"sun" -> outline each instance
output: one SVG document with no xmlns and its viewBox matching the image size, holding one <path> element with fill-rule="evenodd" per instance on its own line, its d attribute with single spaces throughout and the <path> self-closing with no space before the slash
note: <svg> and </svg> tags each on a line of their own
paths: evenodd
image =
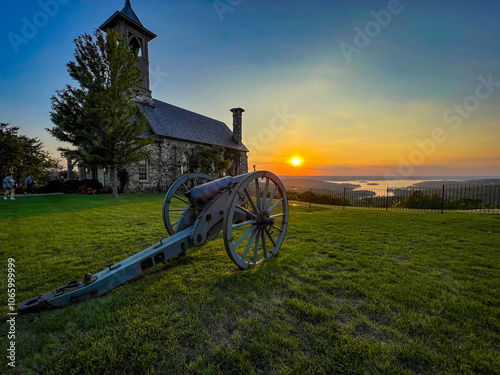
<svg viewBox="0 0 500 375">
<path fill-rule="evenodd" d="M 302 162 L 300 158 L 293 158 L 291 162 L 292 164 L 292 165 L 296 166 L 300 166 L 300 165 Z"/>
</svg>

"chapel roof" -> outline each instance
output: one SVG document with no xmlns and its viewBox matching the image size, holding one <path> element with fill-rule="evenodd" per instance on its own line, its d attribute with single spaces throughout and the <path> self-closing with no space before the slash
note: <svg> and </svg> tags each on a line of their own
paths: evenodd
<svg viewBox="0 0 500 375">
<path fill-rule="evenodd" d="M 225 123 L 179 107 L 154 99 L 154 106 L 141 102 L 136 103 L 145 115 L 155 135 L 162 137 L 208 145 L 214 145 L 245 152 L 249 151 L 245 146 L 237 143 L 233 138 L 233 133 Z"/>
<path fill-rule="evenodd" d="M 150 40 L 154 39 L 157 35 L 152 32 L 145 27 L 143 25 L 136 14 L 132 8 L 130 0 L 126 0 L 125 6 L 121 11 L 117 11 L 107 20 L 99 28 L 104 31 L 115 28 L 120 21 L 127 21 L 146 34 Z"/>
<path fill-rule="evenodd" d="M 125 6 L 124 7 L 121 11 L 121 13 L 125 14 L 128 17 L 139 24 L 142 25 L 142 24 L 138 17 L 132 8 L 130 0 L 126 0 Z"/>
</svg>

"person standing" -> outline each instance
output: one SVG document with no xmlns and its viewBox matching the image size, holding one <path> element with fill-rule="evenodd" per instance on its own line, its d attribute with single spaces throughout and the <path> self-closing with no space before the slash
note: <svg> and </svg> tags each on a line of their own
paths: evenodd
<svg viewBox="0 0 500 375">
<path fill-rule="evenodd" d="M 27 190 L 27 193 L 31 194 L 32 192 L 33 183 L 32 179 L 30 175 L 28 175 L 25 181 L 26 186 Z"/>
<path fill-rule="evenodd" d="M 3 186 L 5 190 L 4 200 L 8 200 L 10 197 L 10 200 L 15 200 L 14 196 L 15 194 L 15 182 L 13 178 L 13 174 L 12 173 L 8 173 L 7 177 L 3 180 Z"/>
</svg>

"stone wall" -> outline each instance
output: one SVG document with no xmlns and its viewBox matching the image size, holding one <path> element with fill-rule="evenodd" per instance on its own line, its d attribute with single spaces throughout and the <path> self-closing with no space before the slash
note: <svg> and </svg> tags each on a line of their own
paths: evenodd
<svg viewBox="0 0 500 375">
<path fill-rule="evenodd" d="M 181 176 L 181 167 L 182 157 L 186 152 L 191 156 L 196 144 L 187 142 L 167 139 L 158 139 L 153 143 L 145 148 L 149 153 L 149 181 L 139 181 L 139 163 L 133 163 L 126 168 L 129 175 L 129 182 L 125 190 L 128 193 L 146 193 L 159 192 L 166 193 L 169 186 Z M 231 171 L 236 175 L 248 172 L 247 153 L 241 152 L 233 163 L 238 168 Z"/>
<path fill-rule="evenodd" d="M 244 152 L 240 152 L 239 162 L 238 169 L 235 174 L 235 175 L 239 175 L 244 174 L 249 172 L 248 165 L 248 158 L 247 153 Z"/>
</svg>

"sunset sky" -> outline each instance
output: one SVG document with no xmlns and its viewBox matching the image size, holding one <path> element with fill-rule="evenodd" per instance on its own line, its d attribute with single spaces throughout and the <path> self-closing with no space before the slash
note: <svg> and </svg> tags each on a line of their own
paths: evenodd
<svg viewBox="0 0 500 375">
<path fill-rule="evenodd" d="M 244 141 L 249 149 L 249 164 L 284 175 L 381 175 L 388 173 L 405 176 L 432 175 L 500 176 L 500 4 L 499 0 L 345 1 L 317 0 L 310 1 L 228 0 L 132 0 L 132 6 L 144 25 L 159 36 L 150 43 L 151 84 L 154 98 L 226 122 L 231 128 L 233 107 L 244 107 Z M 59 0 L 31 1 L 2 3 L 0 79 L 0 121 L 22 127 L 20 132 L 40 139 L 54 153 L 59 145 L 44 129 L 52 126 L 49 118 L 50 96 L 70 82 L 65 65 L 73 58 L 73 39 L 85 32 L 91 33 L 116 11 L 123 8 L 124 0 L 96 1 Z M 31 34 L 23 30 L 26 20 L 40 24 Z M 295 157 L 303 160 L 299 168 L 290 163 Z M 58 4 L 45 9 L 44 3 Z"/>
</svg>

